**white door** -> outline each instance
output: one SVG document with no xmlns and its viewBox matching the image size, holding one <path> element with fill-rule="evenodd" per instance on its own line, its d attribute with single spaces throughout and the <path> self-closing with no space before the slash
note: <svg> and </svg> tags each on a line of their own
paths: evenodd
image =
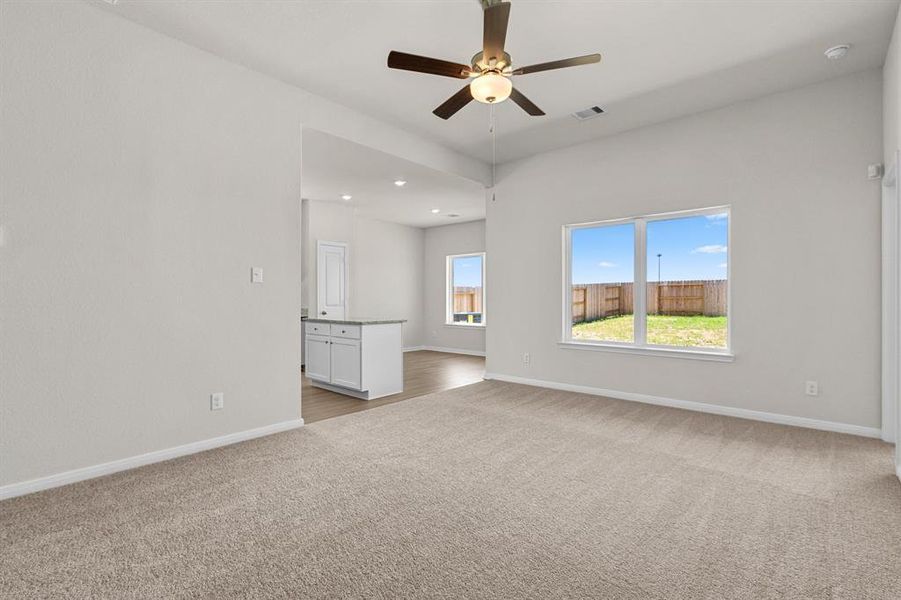
<svg viewBox="0 0 901 600">
<path fill-rule="evenodd" d="M 318 288 L 317 299 L 317 316 L 332 319 L 344 319 L 346 311 L 346 267 L 347 247 L 344 243 L 319 241 L 317 245 L 317 284 Z"/>
<path fill-rule="evenodd" d="M 331 383 L 345 387 L 361 390 L 361 349 L 359 340 L 332 338 L 330 346 L 331 350 Z"/>
<path fill-rule="evenodd" d="M 328 337 L 312 335 L 306 335 L 306 341 L 305 364 L 305 373 L 308 378 L 329 382 L 331 376 L 330 361 L 330 342 Z"/>
</svg>

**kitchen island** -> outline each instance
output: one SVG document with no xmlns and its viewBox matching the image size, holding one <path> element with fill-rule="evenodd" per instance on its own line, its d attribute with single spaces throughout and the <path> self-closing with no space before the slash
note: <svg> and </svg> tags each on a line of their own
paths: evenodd
<svg viewBox="0 0 901 600">
<path fill-rule="evenodd" d="M 305 320 L 305 374 L 313 386 L 362 399 L 368 400 L 403 392 L 403 368 L 402 325 L 406 320 L 363 318 L 333 319 L 309 318 Z"/>
</svg>

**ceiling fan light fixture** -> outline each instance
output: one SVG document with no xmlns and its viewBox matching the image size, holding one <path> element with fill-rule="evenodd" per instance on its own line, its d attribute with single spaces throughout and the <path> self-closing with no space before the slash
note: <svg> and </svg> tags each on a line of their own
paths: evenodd
<svg viewBox="0 0 901 600">
<path fill-rule="evenodd" d="M 510 79 L 496 72 L 487 72 L 474 79 L 470 84 L 470 91 L 473 98 L 481 103 L 492 104 L 501 102 L 509 98 L 512 91 L 512 83 Z"/>
</svg>

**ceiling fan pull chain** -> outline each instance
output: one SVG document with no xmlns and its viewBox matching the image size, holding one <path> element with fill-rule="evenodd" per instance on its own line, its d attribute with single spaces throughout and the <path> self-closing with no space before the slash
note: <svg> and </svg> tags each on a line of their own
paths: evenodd
<svg viewBox="0 0 901 600">
<path fill-rule="evenodd" d="M 494 201 L 494 188 L 496 184 L 496 126 L 495 109 L 494 104 L 490 105 L 489 118 L 489 130 L 491 138 L 492 148 L 492 201 Z"/>
</svg>

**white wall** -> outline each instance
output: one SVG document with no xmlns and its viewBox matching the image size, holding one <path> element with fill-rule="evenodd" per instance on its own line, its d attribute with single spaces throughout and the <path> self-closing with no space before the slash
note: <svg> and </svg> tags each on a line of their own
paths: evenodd
<svg viewBox="0 0 901 600">
<path fill-rule="evenodd" d="M 430 228 L 425 230 L 425 276 L 424 312 L 425 346 L 479 353 L 485 353 L 485 329 L 492 327 L 491 319 L 493 319 L 491 289 L 486 288 L 486 328 L 451 326 L 446 325 L 446 259 L 448 255 L 481 252 L 485 252 L 485 220 Z M 492 265 L 491 257 L 486 255 L 486 272 L 490 272 Z"/>
<path fill-rule="evenodd" d="M 304 238 L 304 304 L 312 317 L 316 310 L 317 287 L 316 274 L 316 241 L 346 242 L 349 246 L 348 265 L 348 316 L 407 319 L 403 327 L 405 347 L 421 346 L 423 342 L 423 270 L 424 234 L 422 229 L 357 216 L 352 206 L 333 202 L 303 200 L 304 232 L 309 234 Z"/>
<path fill-rule="evenodd" d="M 895 26 L 883 69 L 883 153 L 885 164 L 889 165 L 894 158 L 895 151 L 899 148 L 899 144 L 901 121 L 901 96 L 899 88 L 901 81 L 901 32 L 901 12 L 896 17 Z"/>
<path fill-rule="evenodd" d="M 880 427 L 880 182 L 866 179 L 866 165 L 882 161 L 882 108 L 881 71 L 873 70 L 526 159 L 502 167 L 495 201 L 487 205 L 488 290 L 490 295 L 487 372 L 813 418 L 867 427 Z M 734 363 L 721 363 L 561 349 L 561 228 L 564 224 L 723 204 L 732 204 L 732 311 Z M 821 396 L 805 397 L 802 384 L 809 379 L 820 381 Z M 531 352 L 531 367 L 522 365 L 523 352 Z"/>
<path fill-rule="evenodd" d="M 353 266 L 354 296 L 350 299 L 353 313 L 362 316 L 406 319 L 403 328 L 403 342 L 405 348 L 421 346 L 423 338 L 423 275 L 424 231 L 420 228 L 359 217 L 354 220 L 354 232 L 351 259 Z"/>
<path fill-rule="evenodd" d="M 2 153 L 0 168 L 2 284 L 0 288 L 0 457 L 0 486 L 299 418 L 300 191 L 301 123 L 296 90 L 78 2 L 2 3 L 0 62 Z M 209 393 L 225 392 L 225 410 L 209 411 Z M 265 268 L 265 284 L 250 285 L 250 266 Z"/>
</svg>

